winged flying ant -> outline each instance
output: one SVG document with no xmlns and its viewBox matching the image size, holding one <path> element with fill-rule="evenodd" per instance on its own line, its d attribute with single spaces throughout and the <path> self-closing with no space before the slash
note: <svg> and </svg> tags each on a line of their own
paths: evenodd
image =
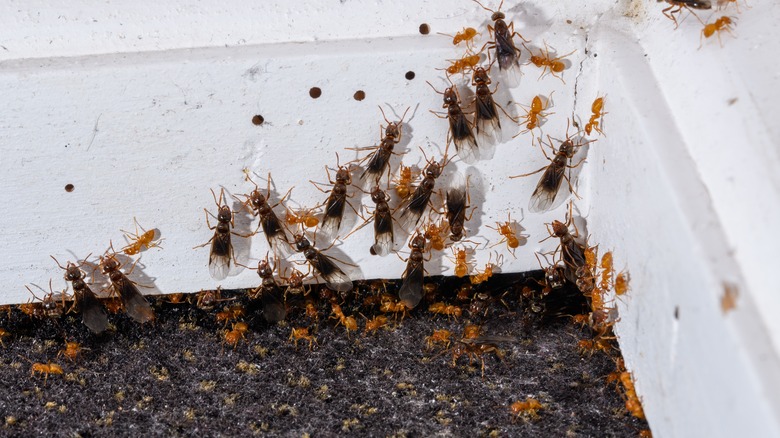
<svg viewBox="0 0 780 438">
<path fill-rule="evenodd" d="M 519 82 L 519 62 L 521 51 L 514 43 L 513 38 L 516 34 L 521 40 L 528 42 L 518 33 L 514 29 L 514 23 L 507 24 L 505 20 L 506 16 L 500 10 L 503 4 L 502 0 L 497 11 L 494 11 L 486 7 L 476 0 L 473 0 L 484 9 L 492 13 L 491 18 L 493 25 L 488 25 L 488 29 L 493 39 L 485 44 L 482 49 L 488 46 L 488 49 L 495 48 L 495 58 L 498 62 L 500 71 L 507 77 L 507 86 L 512 87 L 517 86 Z"/>
<path fill-rule="evenodd" d="M 423 252 L 425 249 L 425 238 L 423 234 L 418 232 L 414 235 L 409 244 L 411 252 L 407 261 L 407 265 L 402 277 L 402 284 L 398 292 L 400 301 L 408 308 L 411 309 L 418 305 L 423 296 L 424 270 L 424 260 Z"/>
<path fill-rule="evenodd" d="M 255 215 L 259 216 L 260 220 L 258 228 L 262 227 L 268 243 L 277 257 L 286 257 L 292 254 L 291 245 L 284 228 L 281 222 L 272 209 L 280 204 L 289 194 L 292 189 L 288 190 L 287 194 L 278 202 L 272 206 L 268 202 L 271 192 L 271 176 L 269 171 L 268 177 L 266 194 L 261 193 L 258 186 L 249 176 L 247 171 L 246 181 L 252 182 L 255 188 L 249 195 L 243 195 L 246 199 L 242 204 L 250 207 Z"/>
<path fill-rule="evenodd" d="M 300 252 L 302 252 L 312 268 L 318 274 L 324 279 L 328 288 L 338 292 L 349 292 L 353 287 L 352 281 L 330 258 L 314 247 L 303 234 L 295 234 L 296 249 Z"/>
<path fill-rule="evenodd" d="M 442 107 L 447 109 L 447 115 L 443 116 L 433 111 L 430 111 L 439 118 L 448 118 L 449 128 L 447 142 L 449 145 L 450 140 L 455 144 L 457 154 L 466 164 L 474 164 L 480 157 L 480 152 L 478 144 L 473 132 L 471 123 L 467 118 L 460 105 L 460 100 L 457 93 L 455 84 L 447 88 L 443 92 L 439 92 L 429 81 L 428 83 L 435 92 L 443 95 L 443 103 Z"/>
<path fill-rule="evenodd" d="M 104 255 L 100 257 L 99 265 L 102 273 L 108 277 L 112 288 L 122 301 L 124 309 L 128 316 L 140 323 L 145 323 L 154 320 L 154 313 L 149 304 L 133 282 L 120 270 L 121 264 L 117 258 L 112 246 L 110 248 L 111 252 L 107 251 Z M 135 263 L 131 268 L 128 274 L 132 273 L 135 267 Z"/>
</svg>

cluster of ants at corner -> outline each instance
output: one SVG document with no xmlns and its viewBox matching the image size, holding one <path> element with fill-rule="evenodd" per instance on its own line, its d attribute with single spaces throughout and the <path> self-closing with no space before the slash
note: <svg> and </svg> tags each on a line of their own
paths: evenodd
<svg viewBox="0 0 780 438">
<path fill-rule="evenodd" d="M 271 176 L 269 172 L 265 194 L 253 180 L 247 169 L 245 178 L 255 189 L 236 200 L 260 219 L 256 231 L 245 235 L 233 231 L 235 212 L 228 206 L 224 190 L 211 193 L 217 207 L 216 224 L 212 226 L 206 209 L 206 224 L 214 235 L 199 247 L 209 246 L 209 272 L 220 281 L 242 266 L 236 259 L 231 236 L 249 238 L 262 230 L 277 262 L 272 266 L 268 256 L 258 262 L 257 271 L 262 283 L 247 294 L 252 299 L 262 299 L 264 318 L 271 323 L 285 320 L 287 295 L 308 296 L 303 280 L 312 273 L 322 278 L 328 290 L 343 294 L 353 289 L 353 281 L 325 251 L 331 247 L 319 249 L 310 241 L 305 229 L 318 227 L 313 236 L 316 245 L 317 232 L 336 241 L 348 205 L 365 222 L 343 238 L 373 221 L 375 239 L 368 251 L 377 257 L 391 253 L 395 242 L 395 221 L 406 231 L 414 230 L 408 244 L 410 249 L 397 298 L 383 295 L 380 310 L 405 316 L 427 295 L 424 264 L 434 251 L 442 251 L 449 245 L 453 252 L 456 277 L 468 276 L 473 286 L 487 281 L 500 266 L 502 257 L 491 258 L 483 270 L 469 275 L 468 251 L 452 245 L 464 241 L 470 216 L 469 178 L 457 173 L 445 194 L 444 209 L 438 210 L 430 201 L 438 179 L 452 158 L 448 158 L 449 144 L 454 144 L 458 158 L 469 164 L 489 156 L 480 149 L 501 139 L 501 126 L 489 75 L 495 61 L 509 84 L 518 71 L 521 50 L 513 42 L 515 35 L 528 42 L 514 30 L 514 23 L 507 24 L 503 13 L 478 4 L 492 13 L 488 31 L 492 38 L 476 53 L 470 47 L 478 32 L 470 27 L 453 37 L 454 46 L 466 41 L 467 53 L 454 68 L 447 68 L 447 74 L 471 72 L 475 95 L 475 119 L 469 120 L 462 108 L 455 84 L 442 92 L 449 128 L 447 148 L 441 161 L 427 158 L 420 183 L 413 185 L 413 170 L 401 164 L 394 191 L 401 202 L 394 210 L 389 207 L 390 195 L 380 187 L 385 176 L 390 189 L 391 159 L 401 138 L 405 112 L 398 122 L 390 122 L 381 110 L 386 124 L 378 146 L 353 150 L 372 152 L 343 166 L 338 161 L 334 180 L 326 166 L 330 188 L 324 204 L 311 209 L 293 210 L 285 206 L 285 221 L 279 219 L 273 209 L 289 198 L 292 188 L 277 202 L 271 205 Z M 142 250 L 161 246 L 155 231 L 136 232 L 125 234 L 130 243 L 118 252 L 110 246 L 96 264 L 86 261 L 62 265 L 55 259 L 73 289 L 71 310 L 78 307 L 84 324 L 96 334 L 109 328 L 105 307 L 123 310 L 139 324 L 153 321 L 154 313 L 135 283 L 128 278 L 136 264 L 123 273 L 119 255 L 138 255 Z M 561 242 L 551 254 L 554 263 L 544 268 L 543 296 L 563 286 L 566 281 L 576 284 L 590 301 L 591 314 L 574 318 L 592 327 L 597 336 L 580 344 L 585 351 L 608 350 L 616 314 L 605 298 L 609 289 L 621 296 L 627 288 L 627 274 L 614 275 L 610 258 L 596 268 L 594 248 L 578 243 L 579 232 L 569 233 L 573 218 L 571 204 L 566 222 L 552 221 L 547 238 L 558 238 Z M 583 163 L 570 164 L 578 149 L 589 142 L 568 134 L 556 149 L 547 135 L 553 157 L 547 155 L 541 135 L 538 142 L 550 164 L 532 172 L 509 178 L 523 177 L 543 172 L 529 203 L 529 210 L 540 213 L 554 206 L 564 179 L 573 195 L 577 196 L 567 172 Z M 501 354 L 497 345 L 507 339 L 480 335 L 478 330 L 465 330 L 461 339 L 450 349 L 448 331 L 435 332 L 427 341 L 429 346 L 442 342 L 453 355 L 453 363 L 462 355 L 481 359 L 484 376 L 484 354 Z M 22 311 L 36 317 L 62 315 L 66 297 L 63 291 L 59 302 L 52 291 L 40 303 L 23 307 Z M 544 102 L 536 95 L 524 117 L 525 133 L 539 127 L 542 119 L 548 116 L 552 94 Z M 493 246 L 504 244 L 513 256 L 521 241 L 510 216 L 492 228 L 501 236 Z M 530 62 L 560 80 L 566 55 L 551 58 L 546 43 L 544 53 L 530 56 Z M 292 267 L 292 273 L 279 272 L 287 287 L 283 290 L 274 277 L 274 270 L 281 271 L 279 260 L 289 257 L 293 251 L 302 253 L 310 270 L 306 274 Z M 90 289 L 83 266 L 92 267 L 92 278 L 97 270 L 107 277 L 112 300 L 102 300 Z M 370 195 L 377 208 L 366 217 L 349 204 L 349 186 Z M 597 97 L 592 106 L 592 114 L 584 128 L 587 135 L 603 133 L 604 97 Z M 249 326 L 240 320 L 224 331 L 223 344 L 234 347 L 245 337 Z M 335 298 L 330 300 L 333 318 L 349 332 L 358 330 L 357 318 L 345 315 Z M 434 301 L 427 310 L 453 318 L 461 317 L 461 306 Z M 206 310 L 222 300 L 218 290 L 198 293 L 198 306 Z M 224 325 L 243 316 L 243 307 L 233 306 L 215 315 Z M 290 338 L 296 345 L 299 340 L 307 341 L 312 349 L 317 341 L 307 328 L 293 328 Z M 373 332 L 389 323 L 384 315 L 366 319 L 366 333 Z M 61 368 L 35 363 L 32 373 L 62 374 Z M 479 313 L 489 298 L 474 294 L 471 311 Z M 356 186 L 352 184 L 353 163 L 366 163 Z M 306 314 L 316 320 L 317 309 L 307 299 Z M 488 65 L 480 67 L 481 54 L 488 48 Z M 181 302 L 180 294 L 169 297 L 171 303 Z M 288 237 L 290 227 L 298 227 L 292 238 Z M 528 401 L 528 410 L 540 407 Z M 433 219 L 434 212 L 444 217 L 437 221 Z M 7 332 L 1 331 L 0 342 Z"/>
<path fill-rule="evenodd" d="M 675 29 L 679 28 L 679 23 L 675 14 L 679 15 L 685 10 L 695 17 L 703 27 L 700 33 L 700 41 L 699 50 L 703 46 L 704 38 L 708 39 L 716 35 L 722 48 L 723 45 L 721 34 L 724 31 L 734 36 L 733 30 L 737 20 L 734 16 L 723 15 L 709 22 L 710 18 L 706 22 L 699 17 L 695 10 L 703 11 L 712 9 L 712 0 L 656 0 L 670 4 L 661 13 L 674 22 Z M 739 0 L 715 0 L 718 10 L 724 9 L 733 3 L 737 13 L 741 13 L 739 4 Z M 748 4 L 744 0 L 744 6 L 749 8 Z"/>
</svg>

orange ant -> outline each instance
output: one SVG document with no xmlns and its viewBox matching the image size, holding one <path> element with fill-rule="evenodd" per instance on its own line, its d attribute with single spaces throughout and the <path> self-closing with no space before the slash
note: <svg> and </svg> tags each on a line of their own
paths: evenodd
<svg viewBox="0 0 780 438">
<path fill-rule="evenodd" d="M 396 301 L 392 296 L 388 295 L 383 295 L 380 302 L 380 311 L 384 313 L 394 313 L 396 314 L 401 313 L 402 320 L 408 313 L 409 309 L 402 301 Z"/>
<path fill-rule="evenodd" d="M 467 260 L 467 249 L 457 249 L 453 247 L 452 251 L 455 258 L 454 262 L 455 266 L 454 271 L 455 276 L 460 278 L 465 277 L 468 273 L 470 269 Z"/>
<path fill-rule="evenodd" d="M 65 348 L 59 351 L 58 356 L 65 356 L 68 360 L 72 361 L 76 359 L 81 353 L 83 349 L 77 342 L 66 342 Z"/>
<path fill-rule="evenodd" d="M 387 317 L 383 315 L 380 315 L 370 319 L 367 318 L 364 334 L 368 334 L 370 332 L 374 332 L 382 327 L 387 325 L 388 321 Z"/>
<path fill-rule="evenodd" d="M 469 27 L 465 27 L 462 31 L 457 33 L 454 37 L 448 34 L 440 33 L 442 35 L 448 36 L 453 38 L 453 45 L 457 45 L 465 41 L 469 48 L 474 39 L 479 33 L 473 28 Z"/>
<path fill-rule="evenodd" d="M 332 303 L 332 311 L 334 315 L 330 318 L 337 319 L 336 327 L 340 324 L 344 326 L 347 331 L 348 336 L 350 331 L 355 331 L 358 329 L 357 320 L 352 316 L 345 316 L 339 304 Z"/>
<path fill-rule="evenodd" d="M 601 269 L 601 278 L 600 287 L 604 292 L 610 289 L 613 283 L 614 270 L 613 265 L 613 257 L 611 251 L 607 251 L 602 256 L 600 265 Z"/>
<path fill-rule="evenodd" d="M 428 310 L 432 313 L 446 315 L 452 318 L 457 318 L 462 316 L 462 310 L 460 307 L 453 305 L 449 305 L 443 302 L 437 302 L 430 305 Z"/>
<path fill-rule="evenodd" d="M 591 134 L 592 130 L 594 130 L 600 134 L 605 135 L 599 127 L 602 116 L 609 113 L 603 112 L 604 97 L 599 97 L 594 100 L 591 108 L 592 114 L 588 122 L 585 126 L 585 131 L 587 135 Z"/>
<path fill-rule="evenodd" d="M 438 224 L 431 222 L 424 228 L 424 238 L 430 242 L 430 250 L 442 251 L 445 247 L 446 232 L 448 225 L 445 219 L 441 219 Z"/>
<path fill-rule="evenodd" d="M 714 21 L 713 23 L 705 24 L 701 32 L 699 49 L 701 48 L 703 43 L 702 38 L 709 38 L 717 32 L 718 41 L 722 48 L 721 32 L 725 31 L 734 36 L 733 32 L 732 32 L 736 19 L 735 17 L 722 16 Z"/>
<path fill-rule="evenodd" d="M 161 248 L 160 243 L 163 239 L 159 239 L 155 240 L 156 235 L 158 235 L 158 231 L 156 229 L 144 230 L 137 221 L 134 216 L 135 234 L 130 233 L 124 230 L 120 230 L 125 236 L 125 237 L 129 242 L 129 244 L 120 250 L 127 255 L 135 255 L 141 252 L 143 248 L 148 249 L 156 247 Z M 144 233 L 139 235 L 139 228 Z"/>
<path fill-rule="evenodd" d="M 245 339 L 245 334 L 248 330 L 248 325 L 244 322 L 233 323 L 232 330 L 226 331 L 224 335 L 224 343 L 230 345 L 234 350 L 241 339 Z"/>
<path fill-rule="evenodd" d="M 516 401 L 510 405 L 510 410 L 512 414 L 516 418 L 527 417 L 534 418 L 538 418 L 538 410 L 542 409 L 543 405 L 536 399 L 531 397 L 527 397 L 526 401 Z"/>
<path fill-rule="evenodd" d="M 612 348 L 612 346 L 608 341 L 609 338 L 599 337 L 593 340 L 579 340 L 578 345 L 581 354 L 586 354 L 591 355 L 597 351 L 602 351 L 605 353 L 609 353 Z"/>
<path fill-rule="evenodd" d="M 304 327 L 297 328 L 293 327 L 289 339 L 294 342 L 296 350 L 298 346 L 298 341 L 302 339 L 309 341 L 309 350 L 313 350 L 313 345 L 316 344 L 316 338 L 310 334 L 308 328 Z"/>
<path fill-rule="evenodd" d="M 303 209 L 296 211 L 290 209 L 285 206 L 286 212 L 286 221 L 288 225 L 293 226 L 300 224 L 307 228 L 311 228 L 317 226 L 319 223 L 319 219 L 315 216 L 314 209 Z"/>
<path fill-rule="evenodd" d="M 533 98 L 529 109 L 526 110 L 524 106 L 520 105 L 527 113 L 521 117 L 525 118 L 526 129 L 522 131 L 513 137 L 532 130 L 540 126 L 541 120 L 549 115 L 554 114 L 554 112 L 546 113 L 543 111 L 549 108 L 553 92 L 545 99 L 547 100 L 543 103 L 542 98 L 538 95 Z"/>
<path fill-rule="evenodd" d="M 480 54 L 474 54 L 472 55 L 465 55 L 461 59 L 457 60 L 450 60 L 451 65 L 445 69 L 448 75 L 453 75 L 460 72 L 463 76 L 470 69 L 472 70 L 478 64 L 480 60 Z"/>
<path fill-rule="evenodd" d="M 407 199 L 413 192 L 415 188 L 412 184 L 412 182 L 415 177 L 411 167 L 405 166 L 401 163 L 399 173 L 399 178 L 393 181 L 396 183 L 395 190 L 396 194 L 403 200 Z"/>
<path fill-rule="evenodd" d="M 4 349 L 5 347 L 5 345 L 3 341 L 3 338 L 12 336 L 11 335 L 11 333 L 6 330 L 2 328 L 0 328 L 0 347 L 1 345 Z"/>
<path fill-rule="evenodd" d="M 545 50 L 538 55 L 532 55 L 530 58 L 530 62 L 543 69 L 539 79 L 543 78 L 545 74 L 549 71 L 550 74 L 559 79 L 565 84 L 565 82 L 562 77 L 557 74 L 562 72 L 567 67 L 562 60 L 576 52 L 575 50 L 564 55 L 553 58 L 550 57 L 549 47 L 545 41 Z M 526 48 L 530 53 L 530 49 Z"/>
<path fill-rule="evenodd" d="M 492 227 L 488 225 L 486 227 L 496 231 L 503 237 L 500 241 L 492 245 L 491 248 L 506 242 L 508 249 L 516 259 L 515 250 L 520 246 L 520 242 L 516 232 L 515 232 L 511 218 L 511 211 L 508 215 L 508 220 L 502 223 L 500 222 L 496 222 L 496 227 Z"/>
<path fill-rule="evenodd" d="M 492 252 L 488 261 L 485 266 L 484 271 L 480 272 L 478 271 L 474 274 L 470 276 L 470 281 L 472 285 L 476 285 L 484 282 L 490 279 L 493 274 L 493 270 L 498 268 L 502 263 L 503 259 L 503 255 L 499 255 L 495 264 L 491 263 L 492 257 Z"/>
<path fill-rule="evenodd" d="M 433 349 L 435 346 L 435 344 L 441 344 L 445 349 L 448 348 L 451 342 L 450 339 L 452 335 L 450 331 L 443 329 L 435 330 L 431 336 L 426 337 L 426 345 L 429 350 Z"/>
<path fill-rule="evenodd" d="M 43 363 L 34 362 L 22 356 L 20 356 L 32 364 L 31 367 L 31 376 L 34 377 L 36 372 L 40 374 L 44 375 L 45 379 L 44 383 L 46 383 L 49 375 L 52 374 L 63 375 L 64 372 L 60 365 L 50 362 L 45 364 Z"/>
</svg>

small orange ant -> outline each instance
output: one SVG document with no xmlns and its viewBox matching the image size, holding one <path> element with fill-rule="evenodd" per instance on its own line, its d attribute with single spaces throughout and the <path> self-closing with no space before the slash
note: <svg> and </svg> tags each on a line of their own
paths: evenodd
<svg viewBox="0 0 780 438">
<path fill-rule="evenodd" d="M 453 75 L 457 73 L 465 74 L 469 69 L 473 70 L 474 67 L 479 63 L 480 59 L 480 54 L 474 54 L 472 55 L 466 55 L 462 58 L 458 60 L 451 60 L 451 65 L 445 69 L 448 75 Z"/>
<path fill-rule="evenodd" d="M 585 131 L 587 135 L 591 134 L 592 130 L 594 130 L 600 134 L 605 135 L 599 127 L 602 116 L 609 113 L 603 112 L 604 97 L 599 97 L 594 100 L 591 108 L 592 114 L 588 122 L 585 126 Z"/>
<path fill-rule="evenodd" d="M 387 325 L 388 321 L 387 317 L 383 315 L 378 315 L 371 319 L 367 319 L 365 326 L 364 334 L 368 334 L 370 332 L 374 332 L 382 327 Z"/>
<path fill-rule="evenodd" d="M 35 376 L 35 372 L 44 375 L 44 384 L 46 384 L 49 375 L 52 374 L 63 375 L 64 372 L 60 365 L 50 362 L 45 364 L 36 362 L 34 363 L 28 359 L 25 359 L 31 362 L 31 376 Z"/>
<path fill-rule="evenodd" d="M 574 50 L 565 55 L 554 57 L 556 58 L 551 58 L 549 48 L 546 41 L 544 51 L 537 55 L 532 55 L 530 58 L 530 62 L 543 69 L 539 79 L 543 78 L 548 71 L 555 77 L 561 80 L 565 85 L 565 82 L 562 77 L 557 74 L 561 73 L 566 67 L 565 63 L 561 61 L 577 51 Z M 526 48 L 530 53 L 530 49 Z"/>
<path fill-rule="evenodd" d="M 309 350 L 313 350 L 313 345 L 316 344 L 316 338 L 309 333 L 309 329 L 305 327 L 301 327 L 299 328 L 293 327 L 289 339 L 294 342 L 296 350 L 298 346 L 298 341 L 302 339 L 309 341 Z"/>
<path fill-rule="evenodd" d="M 229 345 L 235 349 L 241 339 L 245 339 L 245 334 L 248 330 L 248 325 L 244 322 L 233 323 L 232 330 L 226 331 L 224 335 L 224 343 Z"/>
<path fill-rule="evenodd" d="M 621 272 L 615 277 L 614 286 L 616 295 L 620 296 L 625 294 L 629 288 L 629 274 L 626 272 Z"/>
<path fill-rule="evenodd" d="M 494 269 L 497 269 L 502 263 L 503 259 L 503 255 L 499 255 L 495 264 L 491 263 L 492 257 L 492 252 L 487 264 L 486 262 L 485 269 L 481 272 L 478 271 L 474 274 L 470 276 L 470 280 L 471 284 L 476 285 L 484 282 L 488 280 L 492 277 Z"/>
<path fill-rule="evenodd" d="M 5 345 L 3 341 L 3 338 L 12 336 L 11 335 L 11 333 L 6 330 L 2 328 L 0 328 L 0 347 L 1 345 L 4 349 L 5 347 Z"/>
<path fill-rule="evenodd" d="M 71 361 L 75 360 L 81 353 L 83 349 L 77 342 L 66 342 L 65 348 L 58 353 L 58 357 L 63 356 Z"/>
<path fill-rule="evenodd" d="M 121 249 L 122 252 L 127 255 L 135 255 L 141 252 L 143 248 L 148 249 L 156 247 L 161 248 L 160 243 L 163 239 L 160 238 L 155 240 L 159 230 L 153 229 L 147 231 L 142 228 L 134 216 L 135 234 L 123 230 L 119 230 L 124 234 L 126 239 L 129 241 L 128 245 Z M 144 233 L 139 235 L 139 228 Z"/>
<path fill-rule="evenodd" d="M 479 34 L 476 29 L 469 27 L 465 27 L 462 31 L 457 33 L 454 37 L 450 35 L 441 33 L 439 34 L 447 36 L 454 38 L 453 39 L 452 45 L 457 45 L 465 41 L 469 48 L 475 37 Z"/>
<path fill-rule="evenodd" d="M 448 225 L 445 219 L 441 219 L 438 224 L 431 222 L 423 228 L 425 229 L 424 236 L 426 240 L 430 242 L 430 249 L 441 251 L 445 248 L 445 242 L 447 227 Z"/>
<path fill-rule="evenodd" d="M 464 277 L 468 274 L 470 269 L 467 260 L 467 249 L 457 249 L 452 246 L 452 251 L 455 258 L 454 262 L 455 266 L 454 271 L 455 276 L 460 278 Z"/>
<path fill-rule="evenodd" d="M 401 163 L 399 173 L 399 178 L 393 181 L 396 184 L 395 189 L 396 194 L 403 200 L 407 199 L 413 192 L 415 188 L 412 184 L 413 178 L 414 180 L 414 175 L 411 167 L 405 166 Z"/>
<path fill-rule="evenodd" d="M 293 226 L 300 224 L 307 228 L 316 227 L 319 223 L 319 219 L 315 216 L 314 209 L 302 209 L 295 211 L 285 207 L 286 211 L 286 221 L 288 225 Z"/>
<path fill-rule="evenodd" d="M 540 126 L 541 120 L 549 115 L 554 114 L 554 112 L 547 113 L 543 111 L 550 107 L 551 98 L 554 90 L 545 100 L 543 104 L 542 98 L 538 95 L 533 98 L 529 109 L 525 109 L 524 105 L 519 104 L 525 110 L 526 114 L 522 116 L 525 120 L 526 125 L 526 129 L 522 131 L 513 137 L 532 130 Z"/>
<path fill-rule="evenodd" d="M 433 335 L 426 337 L 426 345 L 429 350 L 433 349 L 436 344 L 441 344 L 445 349 L 448 348 L 451 342 L 450 339 L 452 335 L 450 331 L 443 329 L 438 330 L 434 330 Z"/>
<path fill-rule="evenodd" d="M 711 23 L 705 24 L 701 32 L 699 49 L 701 48 L 703 43 L 703 38 L 710 38 L 713 34 L 717 33 L 719 43 L 722 48 L 721 32 L 725 31 L 734 36 L 733 31 L 733 25 L 735 25 L 736 17 L 722 16 Z"/>
<path fill-rule="evenodd" d="M 520 242 L 516 232 L 515 232 L 511 218 L 511 211 L 508 215 L 508 220 L 502 223 L 500 222 L 496 222 L 496 227 L 487 226 L 487 227 L 496 231 L 502 236 L 502 239 L 498 242 L 492 245 L 491 248 L 506 242 L 508 249 L 516 259 L 515 250 L 520 246 Z"/>
<path fill-rule="evenodd" d="M 457 318 L 462 316 L 462 310 L 460 307 L 453 305 L 449 305 L 443 302 L 437 302 L 430 305 L 428 310 L 432 313 L 446 315 L 452 318 Z"/>
<path fill-rule="evenodd" d="M 526 401 L 519 401 L 513 402 L 510 406 L 510 410 L 512 414 L 515 418 L 527 417 L 534 418 L 538 418 L 538 410 L 542 409 L 543 405 L 536 399 L 531 397 L 527 397 Z"/>
</svg>

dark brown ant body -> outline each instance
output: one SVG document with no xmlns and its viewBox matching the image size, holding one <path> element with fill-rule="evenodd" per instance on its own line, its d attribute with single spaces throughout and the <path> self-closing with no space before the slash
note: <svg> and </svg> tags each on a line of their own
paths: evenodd
<svg viewBox="0 0 780 438">
<path fill-rule="evenodd" d="M 333 186 L 326 202 L 324 214 L 320 229 L 327 237 L 334 238 L 339 230 L 344 215 L 345 207 L 347 204 L 347 188 L 352 182 L 350 171 L 347 167 L 338 164 L 338 154 L 337 157 L 337 168 L 335 182 L 331 178 L 328 168 L 326 167 L 329 183 Z M 321 191 L 327 193 L 327 191 L 321 188 L 314 181 L 310 181 Z"/>
<path fill-rule="evenodd" d="M 675 30 L 679 25 L 674 14 L 679 14 L 685 9 L 689 11 L 701 21 L 691 9 L 706 10 L 711 9 L 711 0 L 658 0 L 659 3 L 664 1 L 670 5 L 661 12 L 668 18 L 672 20 L 675 24 Z"/>
<path fill-rule="evenodd" d="M 388 203 L 390 199 L 389 195 L 376 185 L 371 192 L 371 200 L 375 203 L 376 207 L 371 217 L 365 220 L 365 222 L 348 234 L 345 238 L 362 228 L 367 224 L 372 221 L 374 222 L 374 230 L 375 242 L 370 249 L 370 254 L 382 256 L 389 254 L 393 247 L 394 243 L 394 234 L 392 212 Z"/>
<path fill-rule="evenodd" d="M 246 180 L 254 183 L 255 189 L 248 195 L 243 196 L 247 199 L 243 203 L 251 208 L 255 215 L 259 216 L 260 220 L 259 227 L 262 227 L 264 233 L 267 241 L 276 256 L 281 257 L 288 257 L 291 253 L 291 245 L 281 221 L 276 215 L 272 208 L 282 203 L 280 201 L 272 206 L 268 203 L 271 191 L 270 186 L 271 176 L 269 172 L 266 194 L 262 194 L 258 187 L 247 173 Z M 289 190 L 282 200 L 290 194 Z"/>
<path fill-rule="evenodd" d="M 444 92 L 439 92 L 429 81 L 428 83 L 435 92 L 444 95 L 442 108 L 447 108 L 447 115 L 443 116 L 432 111 L 431 112 L 438 117 L 443 118 L 447 118 L 449 123 L 449 129 L 447 143 L 451 140 L 455 145 L 457 154 L 464 163 L 471 164 L 475 163 L 480 157 L 480 153 L 478 144 L 473 132 L 471 124 L 467 118 L 460 105 L 460 100 L 454 85 L 446 88 Z"/>
<path fill-rule="evenodd" d="M 428 206 L 431 195 L 435 187 L 436 180 L 441 174 L 446 162 L 446 154 L 441 164 L 431 160 L 427 160 L 427 165 L 424 171 L 424 178 L 415 190 L 408 203 L 403 209 L 400 217 L 402 225 L 406 230 L 410 230 L 414 229 Z"/>
<path fill-rule="evenodd" d="M 407 261 L 407 265 L 402 277 L 403 281 L 399 293 L 399 299 L 407 308 L 412 309 L 418 305 L 423 296 L 424 268 L 424 260 L 423 252 L 425 249 L 425 238 L 423 234 L 418 232 L 414 236 L 409 244 L 411 252 Z"/>
<path fill-rule="evenodd" d="M 507 24 L 505 20 L 506 16 L 500 10 L 503 4 L 502 0 L 497 11 L 494 11 L 486 7 L 476 0 L 473 0 L 484 9 L 492 13 L 491 19 L 494 23 L 492 26 L 488 24 L 488 30 L 493 37 L 493 41 L 489 41 L 482 47 L 495 48 L 495 58 L 498 62 L 499 70 L 506 75 L 508 82 L 508 86 L 513 87 L 517 85 L 519 81 L 519 61 L 521 53 L 520 49 L 514 43 L 513 38 L 516 34 L 522 41 L 529 42 L 514 30 L 514 23 Z"/>
<path fill-rule="evenodd" d="M 149 304 L 133 282 L 120 270 L 121 264 L 114 253 L 107 253 L 100 257 L 99 265 L 103 274 L 109 277 L 111 285 L 115 293 L 121 298 L 125 311 L 131 318 L 140 323 L 145 323 L 154 320 L 154 313 Z M 131 269 L 129 273 L 131 273 L 135 265 Z"/>
<path fill-rule="evenodd" d="M 352 290 L 353 284 L 350 278 L 327 256 L 314 247 L 303 234 L 295 234 L 296 249 L 300 252 L 303 252 L 304 256 L 316 273 L 323 277 L 326 282 L 327 287 L 335 291 L 344 293 Z"/>
<path fill-rule="evenodd" d="M 493 93 L 496 91 L 491 91 L 489 87 L 491 81 L 485 68 L 481 67 L 476 67 L 473 72 L 472 79 L 472 85 L 475 86 L 475 104 L 474 128 L 475 136 L 482 142 L 500 142 L 502 137 L 501 132 L 501 126 L 497 110 L 498 106 L 493 99 Z"/>
<path fill-rule="evenodd" d="M 98 334 L 104 332 L 108 327 L 107 314 L 96 295 L 87 284 L 85 280 L 85 273 L 81 270 L 79 265 L 68 262 L 63 268 L 58 261 L 52 256 L 52 258 L 59 267 L 65 271 L 64 280 L 71 282 L 76 305 L 81 313 L 83 324 L 87 326 L 92 332 Z"/>
<path fill-rule="evenodd" d="M 231 241 L 231 233 L 241 237 L 247 237 L 232 231 L 234 217 L 231 208 L 225 203 L 224 188 L 220 192 L 219 201 L 213 190 L 211 191 L 218 208 L 217 218 L 218 224 L 212 228 L 209 221 L 209 212 L 205 208 L 207 226 L 209 230 L 213 230 L 214 234 L 209 241 L 194 248 L 199 248 L 211 244 L 209 259 L 209 271 L 213 278 L 220 280 L 225 279 L 231 271 L 232 267 L 235 262 L 235 258 Z"/>
<path fill-rule="evenodd" d="M 392 122 L 388 121 L 381 107 L 380 109 L 387 125 L 379 146 L 368 148 L 363 148 L 358 150 L 370 149 L 374 151 L 367 157 L 368 163 L 365 170 L 360 174 L 360 180 L 362 184 L 362 188 L 366 189 L 374 185 L 378 185 L 383 175 L 390 172 L 389 162 L 395 146 L 401 141 L 403 120 L 409 108 L 404 113 L 399 122 Z"/>
<path fill-rule="evenodd" d="M 559 191 L 561 183 L 565 178 L 568 183 L 570 191 L 575 193 L 568 176 L 565 174 L 566 169 L 572 169 L 578 167 L 584 160 L 584 158 L 574 165 L 569 165 L 570 160 L 573 158 L 578 148 L 583 145 L 576 144 L 569 138 L 562 142 L 557 151 L 552 144 L 552 140 L 547 136 L 554 154 L 554 158 L 550 158 L 544 150 L 544 145 L 540 138 L 540 146 L 546 158 L 550 161 L 549 165 L 541 168 L 533 172 L 509 177 L 511 178 L 526 177 L 544 171 L 532 195 L 529 205 L 529 210 L 533 212 L 542 212 L 548 210 L 554 203 Z"/>
<path fill-rule="evenodd" d="M 265 259 L 258 262 L 257 272 L 261 280 L 261 284 L 248 295 L 252 299 L 262 298 L 263 306 L 263 315 L 267 322 L 272 323 L 276 323 L 285 319 L 287 311 L 284 302 L 284 297 L 283 292 L 275 280 L 273 274 L 273 269 L 269 263 L 267 254 Z"/>
<path fill-rule="evenodd" d="M 453 178 L 452 187 L 447 189 L 445 202 L 446 208 L 446 214 L 450 232 L 450 239 L 455 242 L 460 241 L 464 236 L 465 226 L 465 222 L 471 219 L 472 214 L 467 215 L 467 211 L 470 206 L 470 197 L 468 191 L 468 179 L 458 172 Z"/>
</svg>

